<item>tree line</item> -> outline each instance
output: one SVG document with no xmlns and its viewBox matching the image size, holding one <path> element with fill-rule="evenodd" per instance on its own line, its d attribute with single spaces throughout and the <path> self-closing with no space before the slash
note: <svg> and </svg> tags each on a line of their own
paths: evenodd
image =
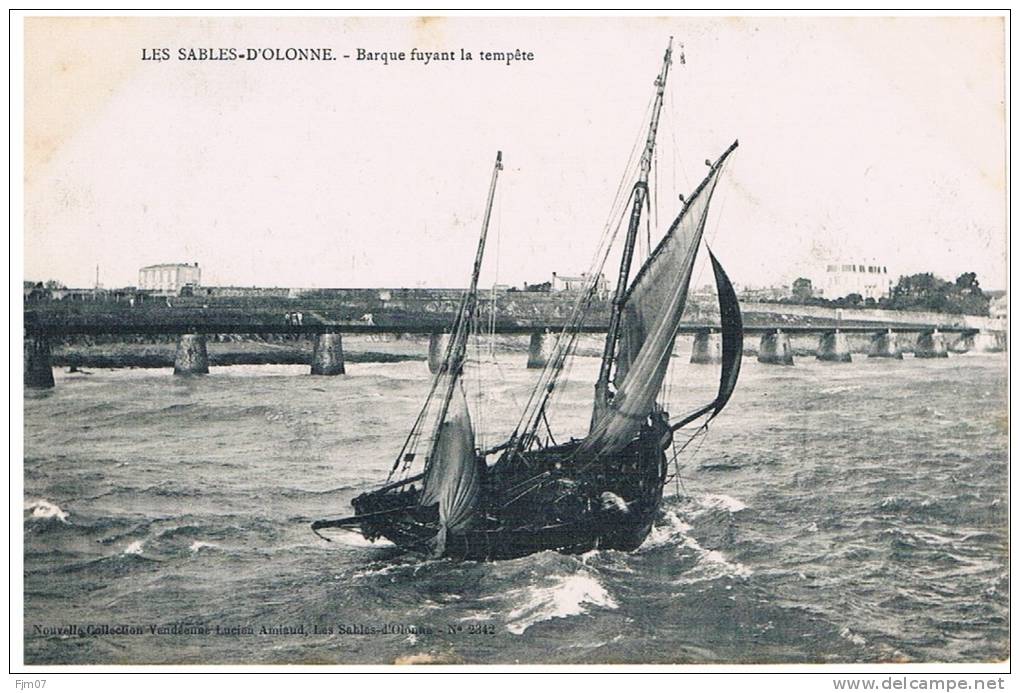
<svg viewBox="0 0 1020 693">
<path fill-rule="evenodd" d="M 973 315 L 988 315 L 990 298 L 982 291 L 975 272 L 965 272 L 952 281 L 947 281 L 929 272 L 901 276 L 889 295 L 878 298 L 865 298 L 856 292 L 832 300 L 814 295 L 811 280 L 799 277 L 792 285 L 792 296 L 779 302 L 795 304 L 854 308 L 871 307 L 896 310 L 911 310 Z"/>
</svg>

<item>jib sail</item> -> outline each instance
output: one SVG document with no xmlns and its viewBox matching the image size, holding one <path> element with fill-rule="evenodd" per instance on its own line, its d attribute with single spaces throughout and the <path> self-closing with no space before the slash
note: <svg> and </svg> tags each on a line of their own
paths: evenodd
<svg viewBox="0 0 1020 693">
<path fill-rule="evenodd" d="M 722 346 L 722 363 L 719 388 L 716 398 L 709 404 L 689 414 L 670 426 L 675 430 L 708 413 L 710 421 L 725 407 L 735 389 L 741 365 L 743 348 L 743 327 L 739 304 L 735 291 L 721 264 L 710 250 L 709 252 L 715 277 L 721 318 Z"/>
</svg>

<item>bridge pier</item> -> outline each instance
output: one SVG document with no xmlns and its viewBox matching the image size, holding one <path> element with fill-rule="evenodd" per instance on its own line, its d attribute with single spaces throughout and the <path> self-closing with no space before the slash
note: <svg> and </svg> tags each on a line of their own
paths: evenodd
<svg viewBox="0 0 1020 693">
<path fill-rule="evenodd" d="M 342 335 L 338 332 L 326 332 L 316 336 L 312 357 L 311 374 L 316 375 L 332 376 L 345 374 L 345 368 L 342 344 Z"/>
<path fill-rule="evenodd" d="M 690 361 L 693 364 L 717 364 L 721 363 L 722 357 L 722 335 L 712 330 L 700 330 L 695 334 Z"/>
<path fill-rule="evenodd" d="M 757 359 L 759 363 L 785 365 L 794 365 L 793 355 L 788 335 L 779 330 L 762 334 Z"/>
<path fill-rule="evenodd" d="M 948 352 L 944 335 L 937 330 L 930 332 L 926 332 L 919 335 L 915 348 L 914 353 L 915 358 L 948 358 Z"/>
<path fill-rule="evenodd" d="M 947 347 L 948 351 L 957 354 L 964 354 L 973 349 L 973 335 L 969 334 L 962 334 L 957 336 L 957 338 L 947 342 Z"/>
<path fill-rule="evenodd" d="M 848 363 L 852 361 L 849 345 L 846 335 L 837 329 L 837 330 L 823 334 L 820 339 L 817 354 L 817 359 L 823 361 L 844 363 Z"/>
<path fill-rule="evenodd" d="M 450 338 L 450 333 L 431 333 L 429 336 L 428 359 L 428 366 L 430 373 L 434 374 L 439 372 L 445 357 Z"/>
<path fill-rule="evenodd" d="M 902 352 L 899 346 L 897 334 L 890 329 L 889 331 L 876 333 L 872 336 L 868 357 L 903 359 Z"/>
<path fill-rule="evenodd" d="M 974 351 L 984 353 L 997 353 L 1005 350 L 1004 343 L 1004 333 L 1001 341 L 996 333 L 986 332 L 980 332 L 972 336 L 972 347 Z"/>
<path fill-rule="evenodd" d="M 25 337 L 24 342 L 24 384 L 26 388 L 41 389 L 53 388 L 55 384 L 52 371 L 50 345 L 48 339 L 44 337 Z"/>
<path fill-rule="evenodd" d="M 209 366 L 206 341 L 206 336 L 202 334 L 181 334 L 178 339 L 175 356 L 174 367 L 174 375 L 191 375 L 208 374 Z"/>
<path fill-rule="evenodd" d="M 532 369 L 538 369 L 545 368 L 549 360 L 552 348 L 555 343 L 555 338 L 547 332 L 540 332 L 532 333 L 530 339 L 527 364 L 527 368 Z"/>
</svg>

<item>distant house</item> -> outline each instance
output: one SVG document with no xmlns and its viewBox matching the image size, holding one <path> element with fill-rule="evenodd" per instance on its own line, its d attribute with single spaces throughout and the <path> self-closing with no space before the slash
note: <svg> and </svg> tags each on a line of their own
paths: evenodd
<svg viewBox="0 0 1020 693">
<path fill-rule="evenodd" d="M 865 298 L 879 299 L 888 297 L 893 286 L 892 276 L 885 265 L 879 265 L 876 260 L 869 262 L 837 262 L 826 264 L 824 274 L 820 274 L 814 284 L 815 293 L 833 299 L 856 293 Z"/>
<path fill-rule="evenodd" d="M 739 299 L 754 302 L 764 302 L 777 301 L 789 298 L 792 294 L 791 286 L 786 285 L 779 286 L 759 287 L 743 287 L 739 289 L 738 294 Z"/>
<path fill-rule="evenodd" d="M 989 316 L 998 319 L 1004 319 L 1008 318 L 1009 308 L 1008 294 L 1004 291 L 986 291 L 985 293 L 990 297 L 989 310 Z"/>
<path fill-rule="evenodd" d="M 197 262 L 192 264 L 184 263 L 160 264 L 144 267 L 139 270 L 138 288 L 161 294 L 168 294 L 193 293 L 195 288 L 201 286 L 201 271 Z"/>
<path fill-rule="evenodd" d="M 96 301 L 105 296 L 105 291 L 93 289 L 94 288 L 85 289 L 63 288 L 48 290 L 50 299 L 60 301 Z"/>
<path fill-rule="evenodd" d="M 553 271 L 549 289 L 554 292 L 578 292 L 586 290 L 593 278 L 587 273 L 582 273 L 578 276 L 572 276 L 560 275 Z M 596 287 L 596 296 L 603 297 L 608 294 L 608 284 L 604 274 L 600 274 L 594 279 Z"/>
<path fill-rule="evenodd" d="M 43 300 L 51 298 L 49 290 L 45 288 L 43 282 L 38 282 L 24 281 L 24 300 L 29 301 Z"/>
</svg>

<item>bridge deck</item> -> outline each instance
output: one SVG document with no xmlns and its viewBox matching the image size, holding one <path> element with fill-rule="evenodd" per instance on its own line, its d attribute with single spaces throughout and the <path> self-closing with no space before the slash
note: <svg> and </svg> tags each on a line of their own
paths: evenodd
<svg viewBox="0 0 1020 693">
<path fill-rule="evenodd" d="M 224 322 L 202 321 L 191 317 L 167 322 L 87 321 L 25 321 L 25 331 L 28 336 L 60 337 L 74 335 L 129 335 L 194 334 L 268 334 L 313 335 L 328 333 L 357 334 L 417 334 L 440 333 L 449 331 L 451 323 L 438 321 L 384 324 L 352 323 L 308 323 L 300 325 L 246 321 Z M 745 334 L 759 334 L 781 330 L 789 334 L 820 333 L 836 329 L 848 333 L 872 333 L 889 330 L 896 332 L 921 332 L 937 328 L 946 333 L 973 333 L 976 329 L 958 326 L 920 325 L 879 323 L 865 324 L 841 324 L 818 322 L 808 325 L 762 324 L 747 323 L 744 327 Z M 563 330 L 565 325 L 553 323 L 511 324 L 495 324 L 495 332 L 502 334 L 528 334 L 547 331 L 555 333 Z M 684 323 L 679 328 L 679 334 L 691 334 L 720 327 L 709 323 Z M 606 329 L 604 323 L 581 326 L 580 332 L 591 334 L 605 333 Z"/>
<path fill-rule="evenodd" d="M 24 319 L 26 334 L 40 336 L 101 335 L 148 335 L 189 333 L 314 335 L 330 332 L 357 334 L 430 333 L 448 331 L 459 306 L 459 292 L 366 290 L 351 290 L 338 297 L 304 297 L 293 299 L 277 297 L 177 297 L 139 301 L 26 301 Z M 781 329 L 790 333 L 818 333 L 838 328 L 849 333 L 874 332 L 889 329 L 900 332 L 919 332 L 937 328 L 948 333 L 969 333 L 977 330 L 961 316 L 932 314 L 896 314 L 892 311 L 832 310 L 797 305 L 748 303 L 742 306 L 746 333 L 755 334 Z M 494 319 L 496 333 L 520 334 L 561 331 L 575 309 L 572 297 L 537 293 L 512 292 L 485 299 L 479 307 L 479 323 L 486 326 Z M 680 331 L 687 334 L 718 326 L 718 306 L 713 299 L 691 298 Z M 607 302 L 592 304 L 582 331 L 588 333 L 604 333 L 610 316 Z"/>
</svg>

